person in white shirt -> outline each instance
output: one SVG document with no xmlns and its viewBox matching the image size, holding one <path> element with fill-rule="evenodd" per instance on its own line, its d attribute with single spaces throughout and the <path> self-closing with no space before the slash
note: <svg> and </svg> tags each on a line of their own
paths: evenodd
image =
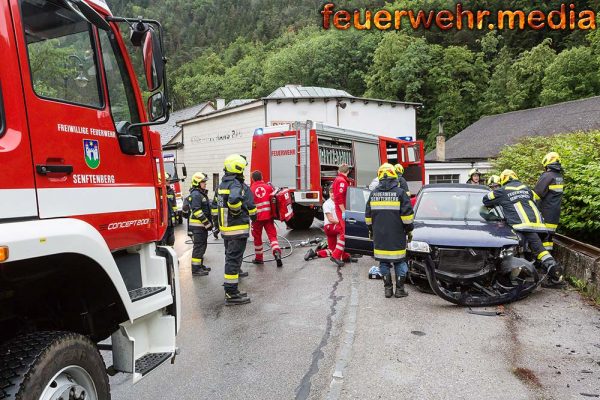
<svg viewBox="0 0 600 400">
<path fill-rule="evenodd" d="M 336 248 L 338 235 L 340 234 L 341 226 L 337 218 L 335 210 L 335 205 L 331 197 L 323 204 L 324 222 L 324 231 L 326 235 L 329 248 L 316 251 L 310 248 L 304 257 L 305 261 L 316 258 L 330 258 L 334 249 Z M 351 261 L 356 263 L 356 259 L 353 259 L 350 254 L 343 252 L 343 261 L 347 262 Z"/>
</svg>

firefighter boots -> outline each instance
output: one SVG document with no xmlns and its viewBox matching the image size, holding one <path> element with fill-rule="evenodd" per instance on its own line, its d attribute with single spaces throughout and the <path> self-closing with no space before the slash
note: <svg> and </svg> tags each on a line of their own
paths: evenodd
<svg viewBox="0 0 600 400">
<path fill-rule="evenodd" d="M 203 266 L 202 264 L 201 269 L 207 272 L 210 272 L 211 270 L 211 268 L 204 265 Z"/>
<path fill-rule="evenodd" d="M 265 261 L 254 258 L 252 261 L 253 264 L 258 265 L 263 265 Z"/>
<path fill-rule="evenodd" d="M 391 273 L 383 276 L 384 288 L 384 293 L 386 298 L 391 298 L 393 295 L 393 286 Z"/>
<path fill-rule="evenodd" d="M 237 305 L 247 304 L 251 302 L 250 298 L 246 295 L 246 297 L 242 296 L 240 291 L 236 291 L 238 292 L 225 292 L 225 304 L 226 306 Z"/>
<path fill-rule="evenodd" d="M 312 248 L 308 250 L 304 257 L 305 262 L 310 260 L 318 257 L 317 253 L 316 253 Z"/>
<path fill-rule="evenodd" d="M 206 270 L 201 267 L 192 266 L 192 275 L 195 276 L 205 276 L 209 274 L 208 270 Z"/>
<path fill-rule="evenodd" d="M 274 254 L 274 256 L 276 263 L 277 267 L 283 267 L 282 256 L 281 258 L 281 253 L 280 251 L 276 251 Z"/>
<path fill-rule="evenodd" d="M 406 274 L 405 276 L 397 277 L 396 284 L 395 297 L 398 298 L 404 297 L 408 296 L 408 294 L 405 289 Z"/>
<path fill-rule="evenodd" d="M 239 277 L 246 277 L 248 276 L 248 272 L 246 271 L 242 271 L 240 268 L 239 273 Z"/>
</svg>

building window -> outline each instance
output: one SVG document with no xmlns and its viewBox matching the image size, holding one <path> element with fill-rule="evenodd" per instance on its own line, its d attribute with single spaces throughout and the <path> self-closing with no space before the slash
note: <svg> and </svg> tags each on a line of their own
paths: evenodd
<svg viewBox="0 0 600 400">
<path fill-rule="evenodd" d="M 219 179 L 219 174 L 217 173 L 213 173 L 213 191 L 215 194 L 217 193 L 220 182 Z"/>
<path fill-rule="evenodd" d="M 460 183 L 460 175 L 458 174 L 441 174 L 439 175 L 429 175 L 429 184 L 454 183 Z"/>
</svg>

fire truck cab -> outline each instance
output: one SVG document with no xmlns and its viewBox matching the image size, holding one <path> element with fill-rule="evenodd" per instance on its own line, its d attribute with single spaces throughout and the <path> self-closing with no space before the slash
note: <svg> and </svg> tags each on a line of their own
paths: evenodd
<svg viewBox="0 0 600 400">
<path fill-rule="evenodd" d="M 413 142 L 330 126 L 324 124 L 308 122 L 297 122 L 288 127 L 276 126 L 255 129 L 253 139 L 251 165 L 252 170 L 261 170 L 263 177 L 277 187 L 286 187 L 293 191 L 293 203 L 294 217 L 285 223 L 292 229 L 306 229 L 311 226 L 315 217 L 322 218 L 321 205 L 329 196 L 329 189 L 335 178 L 340 164 L 345 163 L 352 167 L 349 176 L 352 186 L 367 187 L 376 176 L 376 172 L 381 163 L 388 162 L 393 164 L 400 163 L 405 167 L 404 177 L 408 182 L 411 193 L 416 194 L 424 182 L 424 152 L 422 140 Z"/>
<path fill-rule="evenodd" d="M 175 355 L 180 316 L 178 260 L 173 248 L 156 245 L 167 228 L 166 188 L 159 175 L 164 176 L 160 136 L 148 127 L 168 120 L 168 102 L 160 24 L 155 21 L 112 17 L 104 0 L 0 0 L 0 127 L 0 163 L 4 173 L 0 185 L 0 361 L 0 398 L 39 399 L 110 399 L 107 371 L 100 350 L 112 352 L 112 364 L 108 371 L 129 373 L 135 382 Z M 152 93 L 145 105 L 119 25 L 131 33 L 129 39 L 139 53 L 147 90 Z"/>
</svg>

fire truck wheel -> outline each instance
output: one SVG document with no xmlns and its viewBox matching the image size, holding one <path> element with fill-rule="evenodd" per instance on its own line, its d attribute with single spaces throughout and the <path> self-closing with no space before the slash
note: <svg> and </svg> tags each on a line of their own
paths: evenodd
<svg viewBox="0 0 600 400">
<path fill-rule="evenodd" d="M 48 400 L 52 399 L 103 400 L 110 400 L 110 388 L 103 359 L 94 343 L 84 336 L 70 332 L 57 332 L 39 332 L 25 335 L 4 344 L 0 349 L 0 398 L 13 398 L 17 400 L 33 399 Z"/>
<path fill-rule="evenodd" d="M 294 216 L 288 221 L 286 221 L 286 225 L 291 229 L 305 230 L 310 228 L 313 222 L 315 215 L 314 210 L 307 207 L 298 205 L 294 203 L 293 206 Z"/>
</svg>

